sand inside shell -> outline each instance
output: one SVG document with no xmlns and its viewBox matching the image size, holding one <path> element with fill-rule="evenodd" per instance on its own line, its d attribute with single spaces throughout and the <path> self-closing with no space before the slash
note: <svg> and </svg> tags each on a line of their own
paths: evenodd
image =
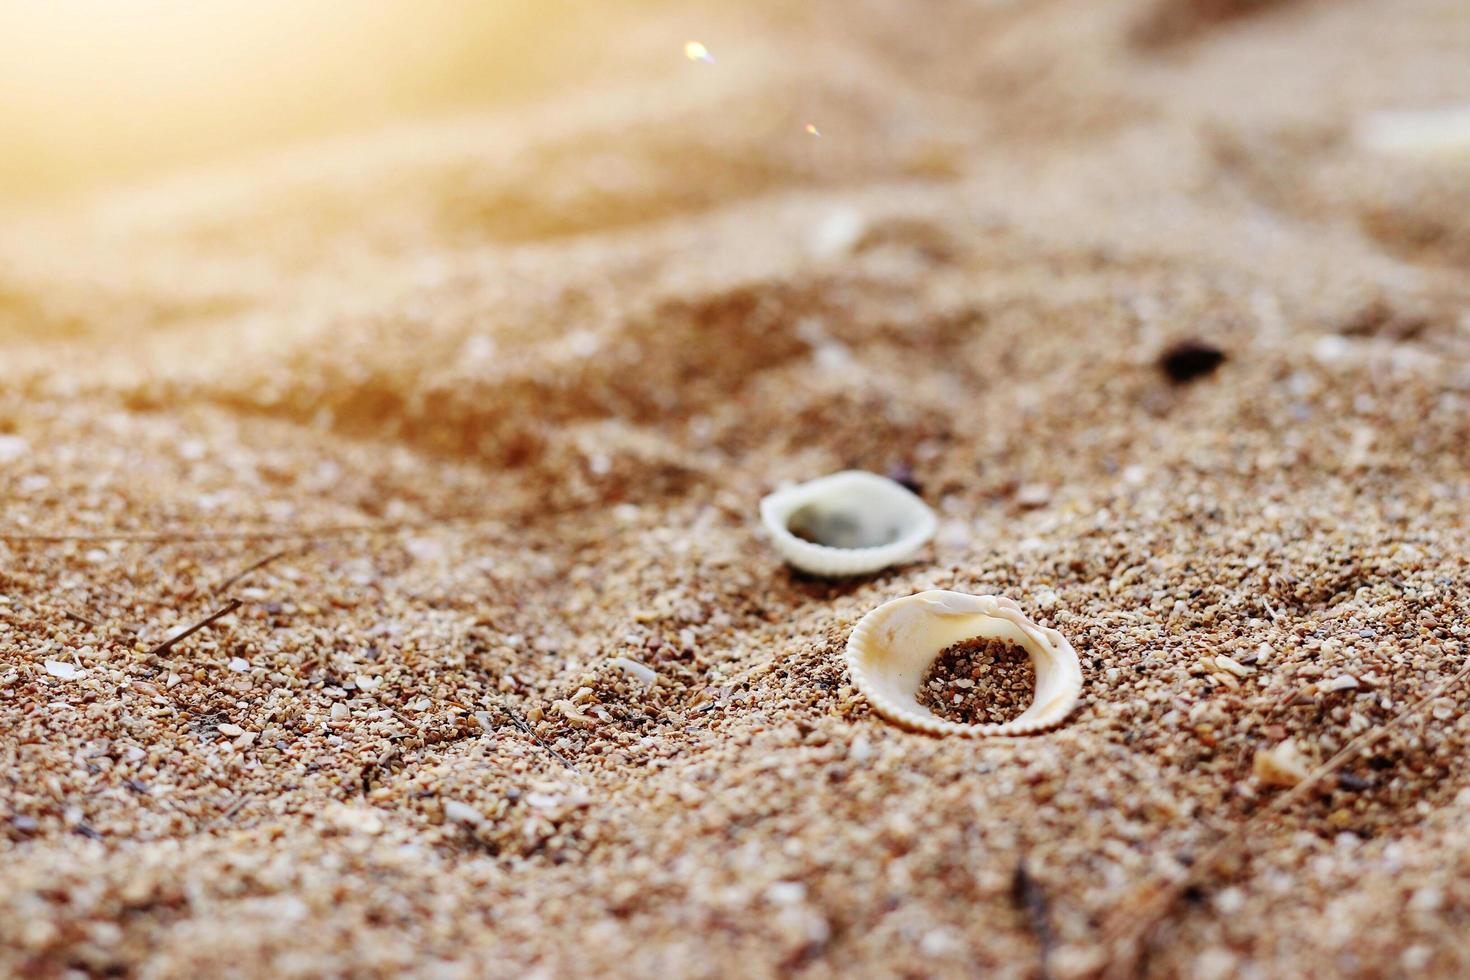
<svg viewBox="0 0 1470 980">
<path fill-rule="evenodd" d="M 1032 702 L 1035 689 L 1035 671 L 1026 649 L 1004 640 L 978 638 L 957 643 L 943 651 L 927 671 L 917 694 L 918 702 L 945 720 L 971 724 L 1006 723 L 1020 715 Z"/>
</svg>

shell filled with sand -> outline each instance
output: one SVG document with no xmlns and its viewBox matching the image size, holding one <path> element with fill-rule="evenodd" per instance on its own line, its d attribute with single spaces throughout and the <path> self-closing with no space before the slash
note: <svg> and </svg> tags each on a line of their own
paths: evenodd
<svg viewBox="0 0 1470 980">
<path fill-rule="evenodd" d="M 848 470 L 779 490 L 762 499 L 760 517 L 775 546 L 787 563 L 809 574 L 832 577 L 868 574 L 910 559 L 934 534 L 937 522 L 931 509 L 916 495 L 893 480 L 866 471 Z"/>
<path fill-rule="evenodd" d="M 1083 680 L 1077 654 L 1059 631 L 1034 624 L 1013 600 L 995 595 L 979 596 L 935 589 L 890 601 L 869 612 L 855 627 L 848 641 L 846 657 L 855 684 L 881 716 L 895 724 L 936 735 L 997 736 L 1034 734 L 1061 723 L 1076 705 Z M 977 638 L 1001 640 L 1021 646 L 1029 655 L 1035 671 L 1035 694 L 1031 705 L 1014 720 L 993 724 L 967 724 L 942 718 L 918 701 L 919 689 L 927 671 L 944 650 L 960 642 Z"/>
</svg>

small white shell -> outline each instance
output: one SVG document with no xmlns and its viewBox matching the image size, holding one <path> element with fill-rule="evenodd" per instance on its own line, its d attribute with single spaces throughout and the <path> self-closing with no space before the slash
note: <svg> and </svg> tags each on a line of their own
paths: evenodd
<svg viewBox="0 0 1470 980">
<path fill-rule="evenodd" d="M 850 469 L 772 493 L 761 501 L 761 520 L 784 559 L 799 570 L 819 576 L 834 577 L 868 574 L 911 558 L 933 536 L 937 523 L 932 510 L 917 496 L 893 480 L 867 472 Z"/>
<path fill-rule="evenodd" d="M 1081 690 L 1082 676 L 1076 652 L 1059 632 L 1033 623 L 1013 600 L 995 595 L 978 596 L 936 589 L 889 601 L 868 613 L 854 628 L 847 645 L 847 661 L 855 684 L 879 714 L 896 724 L 937 735 L 953 734 L 971 736 L 1032 734 L 1061 723 L 1074 707 Z M 1035 669 L 1036 687 L 1033 704 L 1017 718 L 1000 724 L 967 724 L 944 720 L 917 702 L 916 695 L 927 670 L 944 650 L 959 642 L 978 637 L 1006 640 L 1026 648 Z"/>
</svg>

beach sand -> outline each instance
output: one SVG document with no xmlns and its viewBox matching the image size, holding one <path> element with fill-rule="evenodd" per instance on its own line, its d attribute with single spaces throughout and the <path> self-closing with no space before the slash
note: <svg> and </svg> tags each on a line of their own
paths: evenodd
<svg viewBox="0 0 1470 980">
<path fill-rule="evenodd" d="M 597 66 L 484 115 L 403 122 L 25 212 L 0 230 L 0 973 L 192 976 L 1081 976 L 1107 967 L 1159 976 L 1464 975 L 1470 899 L 1470 691 L 1455 685 L 1287 808 L 1259 819 L 1208 869 L 1194 860 L 1277 798 L 1287 782 L 1434 689 L 1465 663 L 1470 622 L 1470 159 L 1365 139 L 1370 113 L 1470 105 L 1470 10 L 1460 1 L 830 3 L 587 5 L 577 30 L 609 42 Z M 841 655 L 851 625 L 880 602 L 927 588 L 1004 593 L 1071 640 L 1084 664 L 1083 704 L 1058 731 L 1017 740 L 932 739 L 884 723 L 851 688 Z M 939 514 L 939 534 L 914 562 L 854 581 L 813 580 L 784 568 L 758 529 L 757 501 L 779 485 L 850 467 L 904 475 Z M 1162 907 L 1148 899 L 1189 871 L 1194 886 Z M 155 649 L 234 600 L 241 605 L 194 634 Z M 688 38 L 707 43 L 713 62 L 685 59 Z"/>
</svg>

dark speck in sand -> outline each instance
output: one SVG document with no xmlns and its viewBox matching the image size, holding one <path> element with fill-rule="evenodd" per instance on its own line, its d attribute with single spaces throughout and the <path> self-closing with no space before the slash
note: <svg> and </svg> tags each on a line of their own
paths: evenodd
<svg viewBox="0 0 1470 980">
<path fill-rule="evenodd" d="M 1158 365 L 1173 383 L 1183 384 L 1211 374 L 1227 359 L 1223 350 L 1207 342 L 1196 340 L 1185 340 L 1176 343 L 1167 348 L 1159 358 Z"/>
</svg>

